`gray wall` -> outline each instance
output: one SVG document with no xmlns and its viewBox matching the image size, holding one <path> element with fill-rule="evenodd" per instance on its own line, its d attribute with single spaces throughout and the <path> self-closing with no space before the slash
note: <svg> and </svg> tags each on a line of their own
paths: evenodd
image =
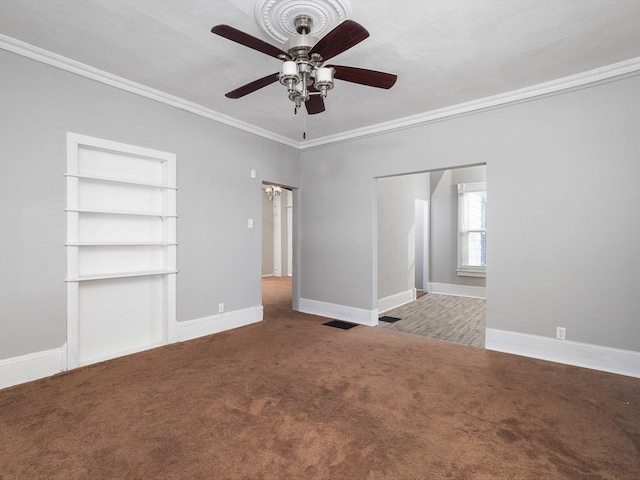
<svg viewBox="0 0 640 480">
<path fill-rule="evenodd" d="M 274 247 L 274 217 L 273 211 L 274 207 L 273 202 L 263 190 L 262 199 L 262 275 L 273 275 L 274 271 L 273 259 Z"/>
<path fill-rule="evenodd" d="M 429 173 L 415 175 L 410 175 L 382 178 L 377 180 L 377 190 L 378 282 L 378 299 L 409 290 L 415 288 L 415 266 L 416 262 L 415 241 L 415 199 L 427 200 L 429 196 Z"/>
<path fill-rule="evenodd" d="M 178 214 L 178 321 L 184 321 L 216 314 L 218 303 L 224 302 L 227 311 L 260 305 L 261 238 L 261 179 L 270 178 L 291 186 L 298 186 L 299 166 L 297 150 L 157 102 L 0 50 L 0 139 L 3 173 L 0 177 L 2 233 L 0 292 L 0 359 L 60 347 L 66 340 L 66 300 L 65 205 L 66 135 L 67 131 L 170 152 L 177 154 Z M 255 229 L 247 229 L 247 218 L 256 220 Z M 257 169 L 258 179 L 250 179 L 250 168 Z"/>
<path fill-rule="evenodd" d="M 486 166 L 479 166 L 445 171 L 440 175 L 431 197 L 431 214 L 430 282 L 440 283 L 479 286 L 486 286 L 486 278 L 458 276 L 456 272 L 457 266 L 458 200 L 457 184 L 462 183 L 481 182 L 486 181 Z"/>
<path fill-rule="evenodd" d="M 640 76 L 633 77 L 381 135 L 305 151 L 301 155 L 301 297 L 366 309 L 375 309 L 377 300 L 375 177 L 481 164 L 487 164 L 487 184 L 491 206 L 488 238 L 487 327 L 552 337 L 558 324 L 567 328 L 567 340 L 640 351 L 640 301 L 635 278 L 640 268 L 640 189 L 636 188 L 640 172 L 640 134 Z"/>
</svg>

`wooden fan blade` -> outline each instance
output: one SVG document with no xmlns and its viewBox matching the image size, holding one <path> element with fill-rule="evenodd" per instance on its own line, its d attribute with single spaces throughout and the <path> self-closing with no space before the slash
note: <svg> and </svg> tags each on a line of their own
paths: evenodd
<svg viewBox="0 0 640 480">
<path fill-rule="evenodd" d="M 354 83 L 380 88 L 387 89 L 391 88 L 395 83 L 397 79 L 397 75 L 371 70 L 353 67 L 332 65 L 329 66 L 335 70 L 334 78 Z"/>
<path fill-rule="evenodd" d="M 242 97 L 262 88 L 278 81 L 279 76 L 278 72 L 264 77 L 247 84 L 236 89 L 226 94 L 225 96 L 232 99 L 237 99 Z"/>
<path fill-rule="evenodd" d="M 321 113 L 325 111 L 325 106 L 324 101 L 321 95 L 311 95 L 309 99 L 305 103 L 306 108 L 309 115 Z"/>
<path fill-rule="evenodd" d="M 217 25 L 212 28 L 211 32 L 250 48 L 261 52 L 276 58 L 281 55 L 286 53 L 278 48 L 266 42 L 234 28 L 228 25 Z"/>
<path fill-rule="evenodd" d="M 310 50 L 309 54 L 317 53 L 322 56 L 323 62 L 345 51 L 359 43 L 369 36 L 369 32 L 362 26 L 356 22 L 351 20 L 346 20 L 332 30 L 326 35 Z"/>
</svg>

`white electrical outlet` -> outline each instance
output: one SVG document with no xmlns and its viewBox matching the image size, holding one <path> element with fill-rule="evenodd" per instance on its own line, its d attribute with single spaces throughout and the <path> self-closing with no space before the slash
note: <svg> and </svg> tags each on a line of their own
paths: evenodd
<svg viewBox="0 0 640 480">
<path fill-rule="evenodd" d="M 224 311 L 224 303 L 219 303 L 219 307 L 218 309 L 219 313 L 223 313 Z"/>
<path fill-rule="evenodd" d="M 253 219 L 248 219 L 248 228 L 252 229 L 254 225 L 253 224 Z"/>
<path fill-rule="evenodd" d="M 561 340 L 565 340 L 566 338 L 566 328 L 564 327 L 557 327 L 556 338 Z"/>
<path fill-rule="evenodd" d="M 251 169 L 250 172 L 250 177 L 253 179 L 257 178 L 256 177 L 256 171 L 255 169 Z"/>
</svg>

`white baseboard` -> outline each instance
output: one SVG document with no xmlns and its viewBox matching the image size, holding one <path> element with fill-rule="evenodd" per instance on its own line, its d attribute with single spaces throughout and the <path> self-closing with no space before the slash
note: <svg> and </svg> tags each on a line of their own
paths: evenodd
<svg viewBox="0 0 640 480">
<path fill-rule="evenodd" d="M 352 307 L 314 300 L 301 298 L 298 311 L 306 313 L 349 322 L 371 326 L 378 326 L 378 309 L 369 310 Z"/>
<path fill-rule="evenodd" d="M 416 289 L 411 289 L 401 292 L 382 298 L 378 300 L 378 313 L 381 314 L 393 309 L 412 302 L 416 300 Z"/>
<path fill-rule="evenodd" d="M 429 293 L 460 296 L 480 298 L 486 298 L 486 287 L 451 284 L 430 282 L 429 285 Z"/>
<path fill-rule="evenodd" d="M 262 274 L 262 278 L 272 277 L 275 275 L 271 274 Z"/>
<path fill-rule="evenodd" d="M 53 375 L 63 371 L 65 366 L 66 354 L 66 344 L 61 347 L 49 350 L 38 352 L 16 357 L 0 360 L 0 388 L 4 388 L 38 379 Z"/>
<path fill-rule="evenodd" d="M 263 308 L 261 305 L 244 309 L 232 311 L 192 320 L 183 322 L 178 322 L 178 341 L 185 341 L 201 337 L 259 322 L 263 320 Z"/>
<path fill-rule="evenodd" d="M 0 389 L 50 376 L 67 369 L 66 360 L 67 348 L 65 343 L 62 347 L 11 358 L 0 360 Z M 233 311 L 184 322 L 178 322 L 178 341 L 184 341 L 263 321 L 263 306 L 257 306 L 239 310 Z M 142 351 L 148 348 L 124 352 L 97 360 L 90 361 L 91 363 Z M 154 345 L 149 348 L 155 348 L 162 345 Z"/>
<path fill-rule="evenodd" d="M 628 376 L 640 378 L 640 352 L 619 349 L 590 344 L 569 341 L 496 329 L 486 328 L 486 349 L 540 359 Z"/>
</svg>

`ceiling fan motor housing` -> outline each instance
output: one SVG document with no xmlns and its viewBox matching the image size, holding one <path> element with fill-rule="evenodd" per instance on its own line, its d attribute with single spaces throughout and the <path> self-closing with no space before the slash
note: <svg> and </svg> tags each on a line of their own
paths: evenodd
<svg viewBox="0 0 640 480">
<path fill-rule="evenodd" d="M 309 60 L 308 53 L 311 49 L 318 41 L 316 37 L 309 35 L 299 35 L 290 38 L 285 44 L 285 49 L 293 59 Z"/>
</svg>

